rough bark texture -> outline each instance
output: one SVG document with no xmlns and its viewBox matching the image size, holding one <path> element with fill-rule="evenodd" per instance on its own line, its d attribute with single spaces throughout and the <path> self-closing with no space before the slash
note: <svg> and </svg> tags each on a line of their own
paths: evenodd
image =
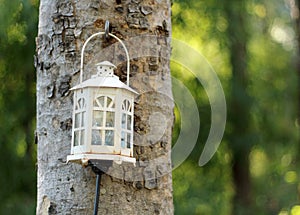
<svg viewBox="0 0 300 215">
<path fill-rule="evenodd" d="M 72 118 L 72 94 L 68 89 L 78 83 L 79 75 L 80 53 L 84 41 L 93 33 L 103 31 L 105 20 L 110 20 L 112 32 L 126 42 L 131 58 L 131 86 L 141 94 L 136 98 L 135 113 L 135 140 L 134 155 L 137 159 L 136 167 L 114 164 L 107 174 L 102 177 L 100 199 L 99 214 L 173 214 L 172 187 L 170 151 L 171 147 L 171 130 L 173 122 L 173 106 L 169 65 L 171 24 L 170 19 L 170 2 L 166 0 L 119 0 L 115 1 L 105 0 L 40 0 L 40 17 L 37 44 L 36 66 L 37 72 L 37 132 L 38 154 L 38 197 L 37 214 L 92 214 L 95 189 L 95 174 L 89 169 L 73 163 L 66 164 L 66 156 L 70 154 Z M 124 81 L 126 64 L 123 51 L 119 45 L 110 46 L 117 41 L 110 38 L 107 42 L 100 37 L 97 41 L 93 41 L 87 50 L 86 61 L 87 68 L 84 77 L 88 78 L 93 72 L 89 69 L 98 58 L 108 58 L 118 66 L 117 73 Z M 97 53 L 104 49 L 110 54 L 102 55 Z"/>
</svg>

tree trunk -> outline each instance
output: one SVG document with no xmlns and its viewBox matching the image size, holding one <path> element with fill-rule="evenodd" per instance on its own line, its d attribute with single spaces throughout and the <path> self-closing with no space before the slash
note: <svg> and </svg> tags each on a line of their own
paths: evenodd
<svg viewBox="0 0 300 215">
<path fill-rule="evenodd" d="M 291 8 L 293 9 L 294 14 L 292 14 L 292 18 L 296 19 L 296 27 L 297 39 L 298 45 L 297 62 L 297 66 L 296 70 L 298 79 L 298 91 L 297 112 L 297 117 L 296 121 L 298 125 L 298 129 L 300 126 L 300 19 L 299 15 L 300 9 L 300 0 L 297 0 L 295 4 L 295 8 Z"/>
<path fill-rule="evenodd" d="M 134 156 L 137 160 L 136 166 L 113 164 L 109 173 L 102 176 L 100 195 L 99 214 L 173 214 L 171 164 L 170 156 L 171 144 L 171 131 L 173 123 L 173 106 L 169 65 L 171 25 L 170 16 L 170 2 L 166 0 L 118 0 L 114 1 L 102 0 L 40 0 L 39 30 L 37 40 L 37 54 L 36 58 L 37 80 L 37 130 L 38 152 L 38 195 L 37 214 L 92 214 L 95 189 L 95 174 L 89 169 L 73 163 L 66 164 L 66 157 L 70 154 L 71 142 L 72 112 L 72 94 L 68 89 L 78 83 L 79 75 L 80 52 L 84 42 L 91 34 L 104 30 L 105 19 L 110 21 L 112 33 L 118 36 L 125 42 L 131 57 L 131 86 L 141 94 L 136 98 L 135 113 L 135 119 Z M 107 41 L 100 37 L 91 43 L 86 54 L 87 66 L 85 78 L 89 78 L 92 72 L 88 68 L 96 61 L 95 57 L 103 57 L 118 63 L 117 74 L 124 80 L 125 66 L 123 50 L 118 46 L 112 46 L 116 41 L 111 38 Z M 103 55 L 103 51 L 109 53 Z"/>
<path fill-rule="evenodd" d="M 225 10 L 229 24 L 227 33 L 229 42 L 229 47 L 231 55 L 232 75 L 232 82 L 231 80 L 232 88 L 230 106 L 230 115 L 229 119 L 232 126 L 232 132 L 230 135 L 230 146 L 233 152 L 232 162 L 233 162 L 232 168 L 233 180 L 235 188 L 235 193 L 233 207 L 233 214 L 252 214 L 253 212 L 251 194 L 251 184 L 249 164 L 249 155 L 252 145 L 250 133 L 250 117 L 251 99 L 247 91 L 248 84 L 247 61 L 247 53 L 246 46 L 247 42 L 246 21 L 246 1 L 234 1 L 230 0 L 226 2 Z"/>
</svg>

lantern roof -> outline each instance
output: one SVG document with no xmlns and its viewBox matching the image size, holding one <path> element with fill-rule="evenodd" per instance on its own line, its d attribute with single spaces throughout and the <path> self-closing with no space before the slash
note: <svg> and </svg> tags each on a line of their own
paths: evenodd
<svg viewBox="0 0 300 215">
<path fill-rule="evenodd" d="M 119 88 L 127 90 L 135 94 L 139 94 L 137 92 L 127 85 L 120 81 L 118 76 L 114 75 L 110 76 L 104 76 L 106 77 L 96 75 L 94 76 L 92 76 L 92 78 L 85 81 L 75 86 L 70 89 L 71 90 L 81 89 L 90 87 L 95 88 L 102 88 L 100 87 L 107 88 Z"/>
<path fill-rule="evenodd" d="M 115 65 L 108 61 L 105 61 L 95 64 L 97 66 L 109 66 L 110 67 L 117 68 Z"/>
</svg>

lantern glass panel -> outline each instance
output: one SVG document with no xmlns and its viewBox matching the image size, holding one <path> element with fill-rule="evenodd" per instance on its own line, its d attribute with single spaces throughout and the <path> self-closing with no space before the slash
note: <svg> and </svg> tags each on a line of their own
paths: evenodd
<svg viewBox="0 0 300 215">
<path fill-rule="evenodd" d="M 124 148 L 125 148 L 125 133 L 123 130 L 121 133 L 121 147 Z"/>
<path fill-rule="evenodd" d="M 105 97 L 103 96 L 101 96 L 97 98 L 94 102 L 94 107 L 104 107 L 104 105 Z"/>
<path fill-rule="evenodd" d="M 102 136 L 101 132 L 102 134 L 101 130 L 94 130 L 93 128 L 92 133 L 92 145 L 102 145 Z"/>
<path fill-rule="evenodd" d="M 131 138 L 131 137 L 130 133 L 127 133 L 127 148 L 130 148 Z"/>
<path fill-rule="evenodd" d="M 74 146 L 78 146 L 79 144 L 79 131 L 75 131 L 74 134 Z"/>
<path fill-rule="evenodd" d="M 128 111 L 130 108 L 130 102 L 126 99 L 125 101 L 124 99 L 122 106 L 122 110 L 124 110 Z"/>
<path fill-rule="evenodd" d="M 76 113 L 75 116 L 75 128 L 79 128 L 80 126 L 80 113 Z"/>
<path fill-rule="evenodd" d="M 127 115 L 127 130 L 131 130 L 131 115 Z"/>
<path fill-rule="evenodd" d="M 74 134 L 73 145 L 75 146 L 84 145 L 85 141 L 85 127 L 84 129 L 85 124 L 86 110 L 85 111 L 86 106 L 84 98 L 79 98 L 77 101 L 75 108 L 74 123 Z"/>
<path fill-rule="evenodd" d="M 113 100 L 109 97 L 107 97 L 107 106 L 106 107 L 110 108 L 114 108 L 114 104 Z"/>
<path fill-rule="evenodd" d="M 106 127 L 114 127 L 115 115 L 115 113 L 113 112 L 108 112 L 110 111 L 106 112 Z"/>
<path fill-rule="evenodd" d="M 122 123 L 122 128 L 125 129 L 126 121 L 126 114 L 124 113 L 122 113 L 122 121 L 121 125 Z"/>
<path fill-rule="evenodd" d="M 84 98 L 80 98 L 82 99 L 79 99 L 79 109 L 83 109 L 85 105 L 85 101 Z"/>
<path fill-rule="evenodd" d="M 105 133 L 105 145 L 112 146 L 114 145 L 114 131 L 112 130 L 106 130 Z"/>
<path fill-rule="evenodd" d="M 84 145 L 84 133 L 85 135 L 84 131 L 80 131 L 80 145 Z"/>
<path fill-rule="evenodd" d="M 127 99 L 125 99 L 122 104 L 122 108 L 121 127 L 122 128 L 121 135 L 121 147 L 124 148 L 131 148 L 131 144 L 132 140 L 131 141 L 132 131 L 132 106 L 131 102 Z"/>
<path fill-rule="evenodd" d="M 86 126 L 85 125 L 85 114 L 86 116 L 85 112 L 82 112 L 81 126 L 82 127 Z"/>
<path fill-rule="evenodd" d="M 92 135 L 92 145 L 102 145 L 113 146 L 114 144 L 114 134 L 115 118 L 115 114 L 114 110 L 115 106 L 114 101 L 114 97 L 99 95 L 94 101 L 94 106 L 92 126 L 93 126 Z"/>
<path fill-rule="evenodd" d="M 103 125 L 103 118 L 104 112 L 102 111 L 94 111 L 93 114 L 93 127 L 102 127 Z"/>
</svg>

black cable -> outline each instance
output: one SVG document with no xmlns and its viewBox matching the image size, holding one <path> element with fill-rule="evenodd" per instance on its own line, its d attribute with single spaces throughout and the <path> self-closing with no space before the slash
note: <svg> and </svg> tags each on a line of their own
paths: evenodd
<svg viewBox="0 0 300 215">
<path fill-rule="evenodd" d="M 90 166 L 92 170 L 96 175 L 96 187 L 94 203 L 94 213 L 92 214 L 97 215 L 98 213 L 99 202 L 100 194 L 101 175 L 107 172 L 108 168 L 112 166 L 112 161 L 106 161 L 89 160 L 88 162 L 88 166 Z"/>
<path fill-rule="evenodd" d="M 98 174 L 97 172 L 96 183 L 96 190 L 94 204 L 94 213 L 92 214 L 97 215 L 98 213 L 99 200 L 100 192 L 100 187 L 101 177 L 103 172 L 101 171 L 100 170 Z"/>
</svg>

